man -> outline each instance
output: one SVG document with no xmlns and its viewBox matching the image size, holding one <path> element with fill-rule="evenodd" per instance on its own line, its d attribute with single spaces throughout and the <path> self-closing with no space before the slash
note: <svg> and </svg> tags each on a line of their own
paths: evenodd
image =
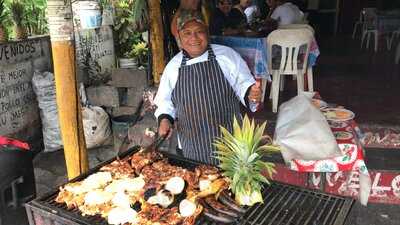
<svg viewBox="0 0 400 225">
<path fill-rule="evenodd" d="M 259 16 L 260 18 L 260 12 L 258 6 L 254 3 L 251 4 L 251 5 L 244 10 L 245 16 L 246 14 L 247 22 L 248 24 L 252 24 Z"/>
<path fill-rule="evenodd" d="M 232 130 L 233 117 L 241 118 L 239 104 L 259 103 L 261 98 L 261 89 L 255 82 L 244 60 L 231 48 L 219 45 L 209 45 L 208 28 L 205 24 L 200 13 L 195 11 L 182 11 L 178 19 L 178 35 L 183 49 L 167 65 L 163 73 L 155 102 L 158 107 L 155 114 L 159 122 L 159 127 L 158 131 L 160 136 L 170 136 L 174 125 L 177 129 L 179 144 L 184 157 L 210 164 L 218 164 L 218 160 L 214 158 L 214 148 L 212 144 L 215 138 L 220 136 L 220 126 L 225 126 L 228 130 Z"/>
<path fill-rule="evenodd" d="M 269 19 L 271 19 L 275 21 L 280 25 L 284 25 L 300 23 L 303 21 L 304 15 L 302 11 L 295 5 L 289 2 L 286 2 L 286 0 L 267 0 L 267 3 L 271 10 L 272 14 L 270 14 Z"/>
</svg>

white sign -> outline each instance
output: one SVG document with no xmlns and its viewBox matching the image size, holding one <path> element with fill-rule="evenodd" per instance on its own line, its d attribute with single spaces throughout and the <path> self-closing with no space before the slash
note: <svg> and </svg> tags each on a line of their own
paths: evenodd
<svg viewBox="0 0 400 225">
<path fill-rule="evenodd" d="M 7 65 L 0 68 L 0 131 L 1 135 L 9 134 L 17 132 L 26 125 L 38 118 L 38 110 L 31 84 L 31 80 L 33 72 L 32 69 L 32 65 L 30 61 L 28 61 L 15 64 Z"/>
</svg>

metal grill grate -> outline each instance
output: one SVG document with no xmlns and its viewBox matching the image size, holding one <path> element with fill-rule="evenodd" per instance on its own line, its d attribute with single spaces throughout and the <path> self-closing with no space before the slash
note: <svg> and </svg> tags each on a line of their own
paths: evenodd
<svg viewBox="0 0 400 225">
<path fill-rule="evenodd" d="M 243 217 L 240 223 L 242 225 L 335 225 L 344 224 L 346 217 L 350 210 L 353 203 L 352 199 L 335 196 L 293 186 L 277 183 L 273 183 L 265 189 L 263 193 L 264 199 L 264 203 L 251 208 Z"/>
</svg>

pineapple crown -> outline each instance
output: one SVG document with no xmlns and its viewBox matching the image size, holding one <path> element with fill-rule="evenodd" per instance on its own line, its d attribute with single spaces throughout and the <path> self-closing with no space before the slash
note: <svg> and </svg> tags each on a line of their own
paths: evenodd
<svg viewBox="0 0 400 225">
<path fill-rule="evenodd" d="M 231 180 L 230 189 L 238 196 L 245 194 L 250 195 L 250 193 L 259 193 L 262 187 L 262 183 L 270 183 L 262 173 L 267 172 L 270 177 L 275 173 L 274 164 L 262 160 L 263 156 L 271 152 L 279 151 L 279 147 L 271 144 L 271 138 L 263 135 L 266 126 L 266 122 L 256 126 L 254 120 L 250 121 L 246 114 L 243 120 L 241 127 L 235 117 L 234 119 L 232 134 L 226 129 L 222 127 L 221 128 L 222 137 L 217 138 L 213 145 L 217 148 L 217 157 L 220 161 L 220 167 L 223 171 L 223 174 Z M 261 143 L 264 138 L 269 138 L 269 143 L 265 144 Z"/>
<path fill-rule="evenodd" d="M 22 23 L 24 15 L 24 10 L 25 12 L 24 6 L 20 1 L 16 0 L 14 0 L 11 4 L 10 6 L 12 14 L 12 17 L 14 21 L 17 25 L 22 25 Z"/>
</svg>

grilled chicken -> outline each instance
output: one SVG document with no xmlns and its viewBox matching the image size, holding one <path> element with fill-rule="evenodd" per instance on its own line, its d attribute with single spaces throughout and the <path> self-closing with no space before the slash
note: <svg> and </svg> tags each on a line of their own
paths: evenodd
<svg viewBox="0 0 400 225">
<path fill-rule="evenodd" d="M 134 171 L 129 163 L 125 160 L 116 160 L 100 168 L 100 171 L 110 172 L 111 173 L 113 178 L 118 179 L 122 178 L 131 177 L 134 173 Z"/>
<path fill-rule="evenodd" d="M 151 151 L 143 153 L 143 152 L 140 151 L 132 155 L 131 160 L 131 167 L 135 170 L 136 174 L 138 174 L 139 175 L 141 171 L 145 166 L 157 161 L 161 160 L 163 157 L 161 153 L 157 151 Z"/>
</svg>

